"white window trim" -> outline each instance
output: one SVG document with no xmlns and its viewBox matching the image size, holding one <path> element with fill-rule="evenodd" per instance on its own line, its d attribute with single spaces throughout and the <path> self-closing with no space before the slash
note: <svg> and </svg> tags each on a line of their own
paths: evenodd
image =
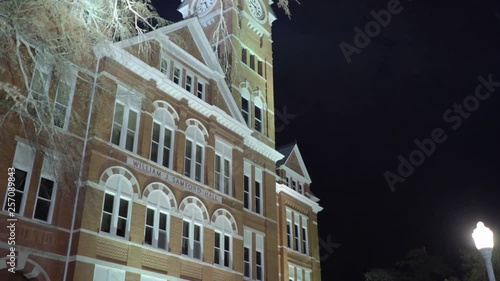
<svg viewBox="0 0 500 281">
<path fill-rule="evenodd" d="M 232 269 L 233 265 L 233 235 L 232 231 L 230 232 L 229 232 L 224 229 L 217 228 L 216 227 L 215 232 L 219 234 L 219 261 L 214 261 L 214 263 L 218 266 L 226 268 Z M 225 236 L 229 236 L 229 265 L 227 266 L 224 265 L 225 259 Z M 215 244 L 214 246 L 214 251 L 215 249 Z"/>
<path fill-rule="evenodd" d="M 246 176 L 248 177 L 248 207 L 247 209 L 244 205 L 244 209 L 251 211 L 252 209 L 252 200 L 253 202 L 252 187 L 253 184 L 251 172 L 252 170 L 252 165 L 249 163 L 245 161 L 244 164 L 244 177 Z M 244 194 L 243 203 L 245 203 L 245 191 L 244 189 Z M 243 184 L 243 189 L 244 187 L 244 182 Z M 245 179 L 243 177 L 243 179 L 244 181 Z"/>
<path fill-rule="evenodd" d="M 56 159 L 52 160 L 52 163 L 46 163 L 50 160 L 46 156 L 43 161 L 41 174 L 40 174 L 38 186 L 36 194 L 35 205 L 33 211 L 32 219 L 44 223 L 51 224 L 53 215 L 54 207 L 56 200 L 56 196 L 58 189 L 58 185 L 54 173 L 49 173 L 44 169 L 56 169 L 54 167 Z M 49 212 L 47 216 L 47 221 L 42 220 L 35 218 L 36 209 L 38 204 L 39 194 L 42 178 L 53 181 L 53 187 L 50 202 Z M 46 199 L 40 199 L 46 201 Z"/>
<path fill-rule="evenodd" d="M 64 70 L 66 73 L 59 79 L 57 87 L 56 94 L 54 98 L 54 109 L 57 102 L 58 94 L 59 96 L 59 91 L 60 83 L 66 83 L 69 87 L 69 96 L 68 103 L 66 106 L 66 113 L 65 115 L 63 127 L 60 129 L 67 130 L 69 125 L 69 121 L 71 114 L 73 101 L 77 78 L 77 71 L 75 68 L 71 67 L 66 67 Z"/>
<path fill-rule="evenodd" d="M 171 60 L 172 69 L 173 69 L 172 73 L 172 77 L 171 81 L 184 89 L 185 89 L 184 86 L 183 82 L 184 66 L 180 63 L 174 60 Z M 175 70 L 178 69 L 179 69 L 179 81 L 177 84 L 175 81 Z"/>
<path fill-rule="evenodd" d="M 172 65 L 172 61 L 170 57 L 162 50 L 160 60 L 159 70 L 169 79 L 171 66 Z M 165 72 L 162 71 L 162 62 L 165 61 L 166 61 L 167 65 L 167 67 L 165 70 Z"/>
<path fill-rule="evenodd" d="M 160 132 L 158 146 L 158 152 L 157 159 L 156 163 L 163 167 L 165 167 L 163 164 L 163 160 L 164 156 L 163 153 L 165 146 L 164 147 L 165 132 L 165 128 L 170 129 L 171 133 L 170 153 L 168 161 L 168 169 L 173 169 L 173 159 L 175 143 L 175 134 L 177 129 L 172 125 L 167 123 L 166 120 L 159 120 L 153 115 L 153 126 L 151 129 L 151 136 L 150 153 L 149 160 L 151 160 L 151 155 L 153 143 L 154 126 L 156 122 L 160 127 Z M 167 112 L 164 114 L 169 114 L 173 123 L 174 118 L 165 108 L 160 110 Z"/>
<path fill-rule="evenodd" d="M 232 196 L 232 175 L 233 177 L 232 168 L 232 148 L 230 145 L 218 138 L 216 138 L 215 149 L 215 154 L 214 161 L 217 161 L 217 156 L 219 156 L 221 160 L 220 167 L 221 169 L 218 176 L 215 170 L 216 168 L 216 163 L 214 166 L 214 179 L 219 176 L 219 186 L 214 186 L 215 189 L 229 196 Z M 224 190 L 225 168 L 225 160 L 228 160 L 229 164 L 228 179 L 228 190 L 227 194 Z M 214 180 L 214 185 L 215 185 L 217 181 Z"/>
<path fill-rule="evenodd" d="M 262 270 L 261 271 L 262 275 L 262 279 L 257 279 L 257 275 L 256 278 L 256 280 L 264 281 L 265 279 L 265 248 L 264 246 L 265 242 L 265 238 L 264 236 L 257 233 L 255 233 L 255 241 L 256 245 L 255 249 L 256 261 L 255 266 L 256 264 L 256 274 L 257 272 L 257 252 L 260 252 L 261 254 L 261 266 Z M 261 240 L 261 243 L 259 243 L 259 240 Z M 258 245 L 261 244 L 260 246 Z"/>
<path fill-rule="evenodd" d="M 12 165 L 16 170 L 19 169 L 26 171 L 26 178 L 25 183 L 22 200 L 21 204 L 15 201 L 15 209 L 19 208 L 19 212 L 17 213 L 19 216 L 23 216 L 24 212 L 30 185 L 31 181 L 31 177 L 33 172 L 33 168 L 35 157 L 35 152 L 32 147 L 22 142 L 18 141 L 16 145 L 16 150 L 14 154 L 13 164 Z M 16 153 L 18 150 L 18 147 L 24 147 L 19 149 L 25 149 L 30 152 L 31 159 L 26 160 L 31 164 L 26 164 L 21 161 L 23 160 L 16 159 Z M 6 194 L 2 208 L 3 209 L 9 198 L 7 195 L 8 189 L 5 194 Z"/>
<path fill-rule="evenodd" d="M 137 113 L 137 118 L 135 128 L 134 136 L 133 153 L 137 153 L 140 120 L 141 118 L 141 101 L 130 101 L 136 96 L 134 92 L 129 92 L 123 87 L 119 85 L 117 91 L 115 103 L 113 113 L 113 120 L 110 139 L 110 143 L 112 143 L 113 133 L 114 128 L 115 124 L 116 104 L 121 104 L 124 108 L 119 142 L 118 146 L 123 149 L 129 151 L 126 148 L 126 140 L 128 128 L 128 124 L 129 114 L 131 110 Z"/>
<path fill-rule="evenodd" d="M 114 280 L 119 281 L 125 281 L 126 273 L 126 272 L 127 271 L 114 268 L 107 267 L 97 264 L 95 264 L 94 272 L 93 276 L 93 280 L 96 281 Z M 103 271 L 105 271 L 107 275 L 103 276 L 103 275 Z M 118 278 L 117 277 L 116 279 L 117 275 L 119 275 Z M 114 277 L 116 278 L 111 278 Z"/>
<path fill-rule="evenodd" d="M 170 243 L 170 224 L 171 220 L 170 215 L 170 209 L 162 208 L 160 204 L 160 200 L 159 199 L 156 205 L 155 205 L 148 201 L 147 204 L 145 217 L 146 219 L 144 235 L 145 237 L 147 225 L 147 209 L 151 209 L 154 211 L 153 228 L 153 234 L 151 244 L 144 243 L 152 247 L 167 251 L 169 251 Z M 160 228 L 159 230 L 160 214 L 166 214 L 166 239 L 165 243 L 167 249 L 159 248 L 158 244 L 159 240 L 159 234 Z M 163 196 L 163 194 L 159 194 L 158 196 Z M 167 201 L 168 203 L 168 198 L 165 198 Z M 155 192 L 160 192 L 159 190 Z"/>
<path fill-rule="evenodd" d="M 206 90 L 208 83 L 207 81 L 199 76 L 196 76 L 196 89 L 194 93 L 196 97 L 197 97 L 205 101 L 206 99 L 206 94 L 207 90 Z M 198 84 L 202 84 L 203 86 L 203 88 L 201 92 L 202 98 L 198 97 L 198 95 L 200 92 L 198 88 Z"/>
<path fill-rule="evenodd" d="M 182 240 L 181 243 L 181 253 L 183 256 L 187 256 L 194 259 L 203 261 L 204 259 L 204 248 L 203 250 L 204 242 L 204 227 L 203 223 L 198 222 L 191 218 L 185 218 L 184 216 L 183 220 L 183 224 L 185 222 L 189 223 L 188 251 L 187 255 L 182 253 Z M 195 225 L 199 226 L 200 228 L 200 257 L 199 259 L 195 257 L 194 256 L 194 233 Z M 181 238 L 184 239 L 183 227 L 182 225 Z"/>
<path fill-rule="evenodd" d="M 243 268 L 243 277 L 246 279 L 252 279 L 253 277 L 253 258 L 252 260 L 253 254 L 253 248 L 254 248 L 252 244 L 253 238 L 253 232 L 249 230 L 245 229 L 244 232 L 244 248 L 248 248 L 249 250 L 249 262 L 248 260 L 249 266 L 249 275 L 248 277 L 244 275 L 244 266 Z M 245 267 L 245 261 L 244 257 L 243 257 L 244 265 Z M 249 239 L 250 241 L 248 242 L 247 240 Z M 243 255 L 244 255 L 244 249 L 243 251 Z"/>
<path fill-rule="evenodd" d="M 195 85 L 195 81 L 197 77 L 193 72 L 187 69 L 184 69 L 186 75 L 185 76 L 185 80 L 183 86 L 184 89 L 188 92 L 194 95 L 196 95 L 195 88 L 196 90 L 197 85 Z M 191 89 L 189 90 L 186 89 L 187 84 L 188 86 L 187 80 L 188 76 L 191 77 Z"/>
<path fill-rule="evenodd" d="M 305 216 L 301 216 L 301 235 L 302 241 L 301 239 L 302 246 L 301 244 L 302 248 L 301 254 L 302 253 L 306 255 L 309 255 L 309 249 L 308 228 L 308 218 Z M 305 236 L 303 232 L 303 231 L 305 228 Z M 305 249 L 304 246 L 304 241 L 305 243 Z"/>
<path fill-rule="evenodd" d="M 254 192 L 254 197 L 256 202 L 259 201 L 260 210 L 259 211 L 255 210 L 255 213 L 262 215 L 264 214 L 264 203 L 263 196 L 264 198 L 263 191 L 264 191 L 263 184 L 263 170 L 260 170 L 262 169 L 256 167 L 255 170 L 255 191 L 257 191 L 257 183 L 259 183 L 259 189 L 260 197 L 257 197 L 257 192 Z M 256 205 L 257 207 L 257 202 Z"/>
<path fill-rule="evenodd" d="M 111 190 L 106 187 L 104 188 L 102 208 L 101 209 L 101 218 L 99 228 L 99 232 L 105 234 L 113 236 L 119 238 L 129 240 L 131 222 L 132 216 L 133 198 L 121 193 L 122 191 L 121 186 L 117 187 L 118 191 Z M 111 214 L 111 218 L 110 231 L 106 232 L 102 230 L 102 221 L 104 217 L 104 206 L 106 194 L 109 194 L 113 196 L 113 209 Z M 128 206 L 126 223 L 125 228 L 125 236 L 123 237 L 117 235 L 117 228 L 118 224 L 119 214 L 120 200 L 122 199 L 128 201 Z M 119 179 L 124 181 L 127 179 Z"/>
<path fill-rule="evenodd" d="M 198 134 L 190 135 L 186 134 L 185 137 L 186 138 L 185 142 L 184 161 L 184 165 L 186 165 L 186 149 L 188 144 L 188 140 L 190 141 L 192 146 L 191 150 L 190 161 L 191 159 L 190 168 L 190 173 L 189 178 L 196 181 L 204 184 L 204 175 L 205 153 L 205 142 L 204 137 L 202 132 L 197 128 L 193 128 L 198 131 Z M 196 145 L 198 144 L 202 147 L 201 154 L 201 163 L 200 180 L 198 181 L 196 179 Z M 197 135 L 203 139 L 200 140 L 197 139 Z M 184 176 L 186 171 L 186 167 L 184 167 Z M 190 128 L 188 127 L 186 131 Z"/>
</svg>

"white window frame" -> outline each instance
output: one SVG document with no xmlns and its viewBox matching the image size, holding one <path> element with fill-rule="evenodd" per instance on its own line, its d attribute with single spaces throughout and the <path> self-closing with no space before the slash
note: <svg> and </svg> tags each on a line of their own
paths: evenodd
<svg viewBox="0 0 500 281">
<path fill-rule="evenodd" d="M 172 62 L 174 63 L 170 63 L 173 65 L 172 80 L 172 82 L 178 85 L 183 87 L 183 77 L 184 67 L 179 63 L 175 61 Z M 176 74 L 176 70 L 179 70 L 179 75 L 178 77 L 174 74 Z M 178 79 L 178 82 L 175 82 L 176 79 Z"/>
<path fill-rule="evenodd" d="M 295 281 L 295 267 L 289 263 L 288 264 L 288 277 L 289 275 L 288 280 L 291 281 Z"/>
<path fill-rule="evenodd" d="M 22 197 L 21 202 L 14 202 L 13 206 L 14 205 L 16 212 L 19 216 L 23 216 L 29 190 L 35 157 L 35 152 L 33 148 L 23 142 L 17 141 L 12 167 L 14 167 L 16 174 L 18 169 L 22 170 L 26 173 L 26 177 L 25 181 L 24 188 Z M 8 202 L 8 190 L 6 190 L 6 195 L 4 200 L 3 209 L 8 211 L 8 204 L 12 204 L 12 202 Z M 15 182 L 16 192 L 17 190 L 17 182 Z"/>
<path fill-rule="evenodd" d="M 173 157 L 174 151 L 175 135 L 176 129 L 173 116 L 165 109 L 156 109 L 153 115 L 153 122 L 151 130 L 151 138 L 150 155 L 149 159 L 153 161 L 152 156 L 153 149 L 153 144 L 156 143 L 158 147 L 157 152 L 156 159 L 156 163 L 164 167 L 171 169 L 173 168 Z M 163 163 L 164 161 L 165 137 L 165 129 L 170 130 L 171 134 L 170 144 L 168 150 L 170 151 L 169 155 L 168 164 L 166 167 Z M 156 123 L 160 127 L 158 144 L 154 139 L 154 127 Z"/>
<path fill-rule="evenodd" d="M 49 62 L 50 57 L 44 54 L 39 53 L 41 54 L 37 54 L 35 61 L 35 66 L 33 70 L 32 77 L 31 82 L 30 80 L 29 97 L 39 102 L 36 103 L 43 103 L 41 104 L 35 104 L 34 110 L 36 110 L 30 114 L 36 114 L 37 118 L 41 118 L 39 110 L 44 110 L 44 106 L 45 107 L 49 106 L 49 97 L 48 95 L 50 87 L 50 83 L 52 78 L 52 70 L 53 66 Z M 41 73 L 46 81 L 41 81 L 45 83 L 43 91 L 43 93 L 38 92 L 33 89 L 35 80 L 35 76 L 37 72 Z M 39 106 L 42 105 L 42 107 Z"/>
<path fill-rule="evenodd" d="M 205 80 L 200 78 L 201 77 L 197 77 L 196 86 L 196 90 L 195 95 L 202 100 L 206 100 L 206 88 L 208 84 Z M 199 85 L 202 85 L 202 88 L 200 92 Z M 200 96 L 201 94 L 201 98 Z"/>
<path fill-rule="evenodd" d="M 253 184 L 251 172 L 252 172 L 252 168 L 251 164 L 245 161 L 244 164 L 243 190 L 244 196 L 243 200 L 244 208 L 251 211 L 252 209 L 252 203 L 253 199 L 252 192 L 252 182 Z M 248 179 L 248 191 L 249 192 L 245 191 L 245 177 L 249 178 Z M 248 198 L 248 206 L 245 206 L 245 202 L 247 196 Z"/>
<path fill-rule="evenodd" d="M 287 226 L 286 224 L 287 238 L 287 246 L 289 249 L 293 249 L 293 229 L 292 224 L 293 226 L 292 219 L 292 213 L 291 211 L 287 209 L 286 212 L 286 218 Z"/>
<path fill-rule="evenodd" d="M 77 78 L 77 70 L 72 67 L 64 67 L 64 71 L 59 79 L 57 87 L 56 94 L 54 98 L 54 114 L 56 111 L 56 105 L 59 105 L 65 107 L 66 111 L 65 113 L 63 127 L 60 127 L 55 124 L 55 118 L 52 123 L 57 127 L 58 127 L 64 130 L 68 130 L 69 121 L 72 109 L 72 105 L 73 101 Z M 66 84 L 69 90 L 68 97 L 68 104 L 64 105 L 58 101 L 58 96 L 59 98 L 60 92 L 61 84 Z"/>
<path fill-rule="evenodd" d="M 243 255 L 245 255 L 245 248 L 249 249 L 248 250 L 249 261 L 245 261 L 245 257 L 243 257 L 244 262 L 243 273 L 244 278 L 248 278 L 252 279 L 253 275 L 252 276 L 253 268 L 252 259 L 253 253 L 252 248 L 253 250 L 252 243 L 253 233 L 245 228 L 244 233 L 244 246 Z M 248 264 L 249 270 L 249 276 L 245 276 L 245 264 Z"/>
<path fill-rule="evenodd" d="M 254 119 L 254 128 L 257 132 L 262 133 L 264 133 L 264 111 L 265 107 L 263 102 L 260 97 L 261 96 L 256 96 L 254 99 L 253 107 Z M 257 126 L 255 125 L 258 123 L 260 123 L 260 130 L 257 130 Z M 261 119 L 257 118 L 257 111 L 261 112 L 260 113 L 260 118 Z M 260 93 L 260 91 L 256 92 L 259 93 Z"/>
<path fill-rule="evenodd" d="M 301 239 L 301 232 L 302 230 L 300 224 L 300 216 L 295 213 L 294 214 L 293 218 L 294 226 L 293 224 L 294 229 L 293 230 L 294 242 L 293 246 L 295 251 L 300 252 L 302 240 Z"/>
<path fill-rule="evenodd" d="M 153 247 L 156 248 L 168 251 L 170 243 L 170 208 L 169 199 L 162 191 L 158 190 L 154 190 L 149 194 L 147 202 L 145 218 L 146 218 L 145 224 L 144 243 Z M 153 210 L 153 221 L 152 240 L 150 245 L 146 241 L 146 232 L 148 227 L 147 223 L 148 209 Z M 165 248 L 160 248 L 159 246 L 160 222 L 161 214 L 166 215 L 166 219 L 165 226 L 166 224 L 165 235 Z M 152 199 L 156 199 L 157 202 L 152 202 Z M 162 207 L 162 199 L 165 204 Z M 156 198 L 152 198 L 150 196 L 157 196 Z"/>
<path fill-rule="evenodd" d="M 297 181 L 292 179 L 292 189 L 295 191 L 297 191 Z"/>
<path fill-rule="evenodd" d="M 308 219 L 307 217 L 302 215 L 301 218 L 301 237 L 302 249 L 301 253 L 308 255 L 309 253 L 308 228 Z"/>
<path fill-rule="evenodd" d="M 195 86 L 198 86 L 196 85 L 195 84 L 195 77 L 196 77 L 193 72 L 189 71 L 190 70 L 185 70 L 186 73 L 185 78 L 185 82 L 183 86 L 184 89 L 188 92 L 192 94 L 195 94 Z M 188 77 L 192 78 L 191 79 L 191 84 L 189 85 L 190 89 L 187 89 L 188 83 Z"/>
<path fill-rule="evenodd" d="M 204 183 L 204 174 L 205 152 L 205 139 L 203 134 L 196 126 L 191 126 L 186 129 L 186 136 L 184 156 L 184 175 L 192 179 L 201 183 Z M 197 145 L 201 145 L 201 154 L 200 173 L 200 178 L 198 181 L 196 178 L 196 165 L 198 164 L 197 159 L 197 155 L 196 151 Z M 189 155 L 190 165 L 190 170 L 188 175 L 187 173 L 187 167 L 186 163 L 188 159 L 187 150 L 188 145 L 188 141 L 190 141 L 192 146 L 191 149 L 191 155 Z"/>
<path fill-rule="evenodd" d="M 44 157 L 42 166 L 42 170 L 39 181 L 33 213 L 32 219 L 38 221 L 50 224 L 52 223 L 53 211 L 56 200 L 56 196 L 58 189 L 55 173 L 54 172 L 57 166 L 57 160 L 53 155 Z M 46 198 L 40 197 L 40 191 L 42 179 L 45 179 L 53 182 L 51 198 L 48 201 Z M 35 217 L 39 201 L 40 200 L 49 202 L 49 208 L 47 216 L 47 220 L 43 220 Z"/>
<path fill-rule="evenodd" d="M 227 195 L 232 196 L 232 147 L 220 139 L 216 139 L 215 148 L 215 155 L 214 159 L 215 163 L 214 168 L 214 188 Z M 220 160 L 219 166 L 221 171 L 217 171 L 217 163 L 218 159 Z M 228 170 L 227 172 L 225 164 L 227 160 L 228 164 Z M 227 191 L 225 188 L 226 179 L 227 181 Z M 219 184 L 217 186 L 217 177 Z"/>
<path fill-rule="evenodd" d="M 251 122 L 251 109 L 250 111 L 251 105 L 251 101 L 248 95 L 242 94 L 241 97 L 242 101 L 241 111 L 242 109 L 242 114 L 243 118 L 248 126 L 250 126 Z M 243 100 L 247 101 L 247 106 L 245 109 L 244 107 Z M 245 119 L 245 115 L 246 113 L 246 117 Z"/>
<path fill-rule="evenodd" d="M 160 72 L 161 72 L 166 75 L 167 78 L 169 78 L 169 75 L 170 67 L 172 63 L 170 58 L 168 55 L 167 56 L 163 50 L 161 56 L 160 60 L 160 64 L 159 68 Z M 163 63 L 164 61 L 166 64 L 166 68 L 164 68 Z"/>
<path fill-rule="evenodd" d="M 97 264 L 94 265 L 94 270 L 93 281 L 106 281 L 110 280 L 117 281 L 125 281 L 126 271 L 118 269 L 107 267 Z"/>
<path fill-rule="evenodd" d="M 219 266 L 227 268 L 232 269 L 233 262 L 233 231 L 231 227 L 231 224 L 226 217 L 221 217 L 217 219 L 215 224 L 214 245 L 214 263 Z M 226 235 L 229 239 L 229 246 L 228 244 L 229 252 L 229 257 L 228 266 L 225 265 L 226 259 L 225 260 L 226 246 L 225 239 Z M 219 234 L 219 248 L 217 248 L 215 243 L 216 241 L 216 234 Z M 215 258 L 215 251 L 219 249 L 219 259 L 218 262 Z"/>
<path fill-rule="evenodd" d="M 181 234 L 181 254 L 188 257 L 199 260 L 203 261 L 204 257 L 203 255 L 204 253 L 203 244 L 204 246 L 204 227 L 202 221 L 196 219 L 194 212 L 191 217 L 184 215 L 182 223 L 189 223 L 188 230 L 189 231 L 188 236 L 185 236 L 184 229 L 184 225 L 182 225 Z M 195 226 L 198 226 L 200 229 L 200 257 L 198 258 L 194 256 L 194 252 L 195 239 L 194 241 Z M 182 252 L 183 241 L 186 237 L 188 240 L 188 253 L 186 254 Z M 190 207 L 197 211 L 201 219 L 203 216 L 201 210 L 197 207 L 191 203 L 186 208 Z"/>
<path fill-rule="evenodd" d="M 99 230 L 100 233 L 106 233 L 113 236 L 120 237 L 127 240 L 129 239 L 131 222 L 132 217 L 133 197 L 133 191 L 131 183 L 127 180 L 124 176 L 112 175 L 108 181 L 114 176 L 119 178 L 119 182 L 116 187 L 109 187 L 107 182 L 103 195 L 103 202 L 101 210 L 101 218 Z M 102 230 L 102 225 L 105 212 L 108 213 L 107 211 L 104 211 L 106 196 L 106 194 L 113 196 L 113 208 L 111 214 L 110 231 L 108 232 Z M 122 200 L 128 201 L 127 217 L 125 219 L 126 222 L 125 227 L 125 235 L 124 237 L 117 235 L 118 225 L 118 220 L 121 218 L 119 214 L 120 202 Z M 131 194 L 127 194 L 123 189 L 124 185 L 128 185 L 130 193 Z"/>
<path fill-rule="evenodd" d="M 255 250 L 256 248 L 256 263 L 255 261 L 256 267 L 256 280 L 260 281 L 264 281 L 265 279 L 265 269 L 264 242 L 264 236 L 257 233 L 255 233 L 255 237 L 256 245 Z M 257 257 L 259 252 L 261 255 L 261 263 L 260 265 L 257 263 L 258 259 Z M 258 271 L 259 265 L 261 268 L 261 279 L 258 278 Z"/>
<path fill-rule="evenodd" d="M 133 147 L 131 152 L 137 153 L 138 140 L 139 132 L 139 127 L 141 116 L 141 104 L 140 100 L 134 100 L 135 93 L 131 92 L 127 92 L 123 87 L 119 86 L 118 87 L 115 104 L 113 114 L 113 120 L 111 133 L 110 140 L 111 143 L 118 146 L 123 149 L 130 151 L 130 150 L 126 148 L 127 133 L 129 129 L 128 126 L 128 122 L 130 115 L 130 111 L 134 111 L 137 115 L 134 134 L 134 140 Z M 123 111 L 122 124 L 118 124 L 115 120 L 116 116 L 117 104 L 123 105 Z M 118 144 L 113 143 L 113 132 L 115 128 L 115 123 L 121 126 L 120 136 L 119 139 Z"/>
<path fill-rule="evenodd" d="M 263 196 L 264 198 L 263 190 L 264 192 L 263 183 L 263 170 L 259 168 L 255 167 L 255 190 L 254 194 L 255 200 L 255 212 L 261 215 L 263 215 L 264 211 L 264 203 Z M 257 210 L 257 206 L 259 206 L 261 210 Z M 260 196 L 257 196 L 259 192 Z"/>
</svg>

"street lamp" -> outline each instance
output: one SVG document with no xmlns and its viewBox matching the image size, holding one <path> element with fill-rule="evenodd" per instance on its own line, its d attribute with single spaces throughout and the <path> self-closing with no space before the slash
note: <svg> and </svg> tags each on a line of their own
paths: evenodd
<svg viewBox="0 0 500 281">
<path fill-rule="evenodd" d="M 485 261 L 488 273 L 489 281 L 495 281 L 495 278 L 491 260 L 492 255 L 492 251 L 494 246 L 493 232 L 481 222 L 477 222 L 477 227 L 474 231 L 472 235 L 474 241 L 477 248 L 481 253 Z"/>
</svg>

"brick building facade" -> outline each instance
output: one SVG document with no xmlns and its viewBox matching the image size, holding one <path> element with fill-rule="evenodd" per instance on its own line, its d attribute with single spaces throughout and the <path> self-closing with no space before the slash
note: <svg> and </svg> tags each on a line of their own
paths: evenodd
<svg viewBox="0 0 500 281">
<path fill-rule="evenodd" d="M 321 209 L 309 188 L 311 181 L 296 145 L 275 149 L 271 24 L 275 18 L 270 5 L 259 0 L 241 1 L 184 1 L 179 8 L 185 19 L 139 37 L 104 46 L 95 46 L 93 67 L 69 67 L 63 71 L 54 71 L 47 59 L 40 54 L 34 63 L 30 88 L 25 90 L 31 95 L 43 96 L 60 113 L 49 120 L 59 135 L 57 140 L 47 137 L 45 132 L 32 132 L 15 117 L 3 125 L 0 145 L 1 171 L 15 168 L 15 230 L 16 275 L 9 272 L 9 233 L 5 228 L 0 231 L 0 280 L 125 280 L 129 281 L 188 280 L 321 280 L 318 243 L 317 214 Z M 210 42 L 222 9 L 228 27 L 222 41 Z M 7 65 L 1 79 L 22 88 L 20 74 Z M 9 217 L 9 191 L 0 192 L 3 204 L 0 219 L 5 222 Z M 226 63 L 232 67 L 227 73 L 217 54 L 230 54 Z M 0 182 L 9 183 L 9 173 L 1 173 Z M 151 48 L 149 52 L 139 52 L 145 43 Z M 231 41 L 231 51 L 221 53 L 228 45 Z M 62 143 L 56 152 L 52 142 Z"/>
</svg>

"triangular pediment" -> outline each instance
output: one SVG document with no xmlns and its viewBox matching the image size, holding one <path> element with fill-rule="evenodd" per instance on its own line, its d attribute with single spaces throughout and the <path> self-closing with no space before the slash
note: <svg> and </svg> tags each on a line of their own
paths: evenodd
<svg viewBox="0 0 500 281">
<path fill-rule="evenodd" d="M 221 66 L 202 28 L 198 18 L 191 18 L 175 23 L 171 24 L 148 33 L 142 36 L 136 37 L 116 43 L 116 46 L 126 50 L 135 45 L 151 40 L 159 42 L 174 58 L 182 63 L 188 68 L 200 73 L 210 81 L 209 85 L 210 97 L 204 101 L 213 106 L 213 110 L 222 111 L 239 122 L 245 124 L 245 122 L 228 86 L 225 81 L 225 76 Z M 151 67 L 151 71 L 159 71 L 156 67 Z"/>
<path fill-rule="evenodd" d="M 311 180 L 308 172 L 300 152 L 297 144 L 295 143 L 290 145 L 286 146 L 278 150 L 286 156 L 277 164 L 280 166 L 284 166 L 288 168 L 306 179 L 306 181 L 311 182 Z"/>
</svg>

